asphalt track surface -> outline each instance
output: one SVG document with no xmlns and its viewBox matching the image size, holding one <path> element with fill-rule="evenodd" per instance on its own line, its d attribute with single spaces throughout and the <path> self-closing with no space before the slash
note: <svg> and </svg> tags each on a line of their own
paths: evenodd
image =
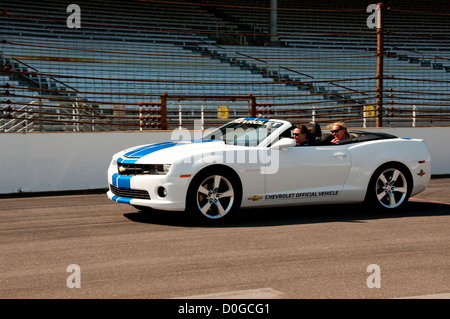
<svg viewBox="0 0 450 319">
<path fill-rule="evenodd" d="M 158 212 L 142 213 L 128 205 L 114 203 L 103 194 L 9 198 L 0 199 L 0 299 L 41 298 L 241 298 L 263 298 L 299 299 L 322 298 L 450 298 L 450 179 L 432 179 L 428 189 L 410 200 L 406 208 L 393 214 L 373 212 L 360 205 L 313 206 L 276 209 L 244 210 L 233 220 L 214 226 L 195 223 L 179 213 Z M 78 270 L 67 267 L 74 264 L 78 266 Z M 376 282 L 380 287 L 368 288 Z M 78 283 L 80 288 L 68 288 Z"/>
</svg>

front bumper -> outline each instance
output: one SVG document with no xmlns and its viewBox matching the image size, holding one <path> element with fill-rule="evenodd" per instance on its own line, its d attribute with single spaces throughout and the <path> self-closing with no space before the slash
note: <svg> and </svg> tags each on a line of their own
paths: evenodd
<svg viewBox="0 0 450 319">
<path fill-rule="evenodd" d="M 187 190 L 189 184 L 190 178 L 172 177 L 168 175 L 153 175 L 123 176 L 119 175 L 115 169 L 110 167 L 108 171 L 108 176 L 109 190 L 107 193 L 108 198 L 118 203 L 131 204 L 129 205 L 148 207 L 160 210 L 181 211 L 185 210 L 185 205 Z M 162 186 L 166 191 L 166 195 L 162 197 L 158 190 Z"/>
</svg>

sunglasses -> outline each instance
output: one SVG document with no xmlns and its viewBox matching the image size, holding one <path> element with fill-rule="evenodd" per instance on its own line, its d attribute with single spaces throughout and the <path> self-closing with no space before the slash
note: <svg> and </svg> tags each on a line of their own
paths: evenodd
<svg viewBox="0 0 450 319">
<path fill-rule="evenodd" d="M 293 136 L 299 136 L 299 133 L 293 133 Z"/>
<path fill-rule="evenodd" d="M 331 130 L 331 133 L 334 133 L 332 134 L 337 133 L 341 130 L 343 129 L 341 128 L 340 128 L 336 130 Z"/>
</svg>

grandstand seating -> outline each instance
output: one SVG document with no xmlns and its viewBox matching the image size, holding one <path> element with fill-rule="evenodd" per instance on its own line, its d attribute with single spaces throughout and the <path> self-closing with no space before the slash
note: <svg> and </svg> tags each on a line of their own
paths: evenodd
<svg viewBox="0 0 450 319">
<path fill-rule="evenodd" d="M 22 76 L 5 72 L 0 77 L 0 86 L 9 83 L 13 88 L 8 91 L 20 95 L 16 100 L 25 103 L 38 94 L 77 98 L 99 106 L 124 105 L 132 109 L 142 100 L 158 100 L 165 91 L 170 95 L 254 95 L 260 101 L 295 108 L 307 105 L 328 105 L 351 104 L 364 105 L 374 102 L 376 63 L 376 32 L 367 28 L 364 1 L 348 1 L 349 12 L 339 12 L 341 8 L 330 0 L 299 4 L 292 0 L 279 0 L 278 25 L 278 45 L 262 45 L 260 38 L 267 42 L 269 32 L 270 1 L 249 0 L 245 2 L 219 0 L 213 2 L 224 6 L 210 6 L 210 1 L 197 1 L 198 5 L 192 3 L 155 1 L 120 1 L 82 0 L 76 2 L 82 9 L 82 28 L 70 30 L 66 25 L 67 9 L 57 0 L 42 2 L 35 0 L 4 0 L 0 9 L 3 13 L 0 20 L 0 58 L 2 65 L 22 72 Z M 447 19 L 438 23 L 433 15 L 413 16 L 394 11 L 386 15 L 386 28 L 404 36 L 394 34 L 386 37 L 385 75 L 395 75 L 386 81 L 385 87 L 401 91 L 449 92 L 448 76 L 450 71 L 450 23 Z M 405 1 L 389 2 L 410 8 L 415 5 Z M 398 78 L 411 79 L 404 82 Z"/>
</svg>

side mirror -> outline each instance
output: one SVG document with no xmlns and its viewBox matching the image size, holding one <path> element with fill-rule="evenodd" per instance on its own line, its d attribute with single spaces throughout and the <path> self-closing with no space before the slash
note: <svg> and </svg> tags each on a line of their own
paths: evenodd
<svg viewBox="0 0 450 319">
<path fill-rule="evenodd" d="M 277 150 L 286 148 L 290 147 L 294 147 L 296 144 L 295 140 L 290 138 L 281 138 L 280 140 L 275 143 L 271 146 L 271 149 L 275 149 Z"/>
</svg>

